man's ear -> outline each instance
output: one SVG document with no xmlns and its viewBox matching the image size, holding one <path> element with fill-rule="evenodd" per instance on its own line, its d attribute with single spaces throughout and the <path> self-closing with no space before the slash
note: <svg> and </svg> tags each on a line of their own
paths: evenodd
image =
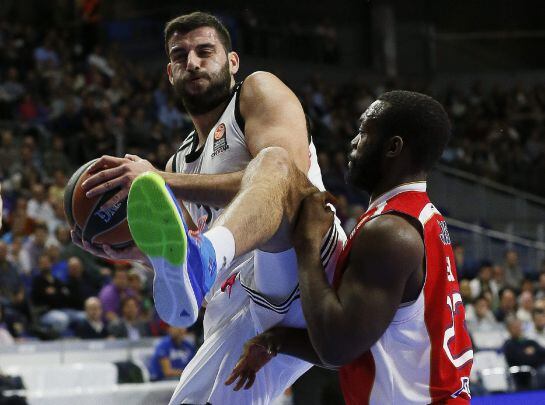
<svg viewBox="0 0 545 405">
<path fill-rule="evenodd" d="M 400 155 L 404 147 L 404 145 L 403 138 L 399 136 L 395 136 L 391 138 L 390 139 L 388 143 L 386 153 L 386 157 L 395 157 Z"/>
<path fill-rule="evenodd" d="M 230 72 L 233 76 L 234 75 L 238 72 L 240 64 L 238 63 L 240 62 L 238 54 L 236 52 L 232 51 L 227 54 L 227 55 L 229 62 L 229 66 Z"/>
<path fill-rule="evenodd" d="M 172 86 L 174 84 L 173 81 L 172 70 L 171 63 L 168 63 L 167 66 L 167 73 L 169 80 Z"/>
</svg>

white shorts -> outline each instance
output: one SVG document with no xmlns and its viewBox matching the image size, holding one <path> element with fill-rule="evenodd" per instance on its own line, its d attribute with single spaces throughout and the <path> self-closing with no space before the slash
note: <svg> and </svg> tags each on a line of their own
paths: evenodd
<svg viewBox="0 0 545 405">
<path fill-rule="evenodd" d="M 313 365 L 291 356 L 278 355 L 267 364 L 257 375 L 253 386 L 250 390 L 233 391 L 233 386 L 225 386 L 224 383 L 232 371 L 242 352 L 243 345 L 251 338 L 275 325 L 304 328 L 306 324 L 302 312 L 297 281 L 297 270 L 294 250 L 289 251 L 273 254 L 255 251 L 253 256 L 238 266 L 235 270 L 223 275 L 224 279 L 231 277 L 229 285 L 215 291 L 207 306 L 204 321 L 204 342 L 185 369 L 169 404 L 174 405 L 188 404 L 201 405 L 207 404 L 218 405 L 234 404 L 241 405 L 269 405 Z M 323 242 L 322 259 L 328 278 L 331 283 L 338 257 L 346 240 L 346 236 L 337 220 Z M 263 295 L 256 288 L 255 280 L 264 271 L 277 273 L 282 282 L 272 298 Z M 282 286 L 286 287 L 283 294 L 281 290 Z"/>
</svg>

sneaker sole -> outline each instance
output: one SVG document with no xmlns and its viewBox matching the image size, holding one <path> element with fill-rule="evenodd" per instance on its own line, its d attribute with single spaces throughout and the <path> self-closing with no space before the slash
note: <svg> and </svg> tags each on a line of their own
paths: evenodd
<svg viewBox="0 0 545 405">
<path fill-rule="evenodd" d="M 187 255 L 187 238 L 181 216 L 175 203 L 172 199 L 168 187 L 160 176 L 152 172 L 146 172 L 135 179 L 130 189 L 127 202 L 127 218 L 130 231 L 135 243 L 140 250 L 148 256 L 154 267 L 153 293 L 156 309 L 162 320 L 172 325 L 186 327 L 194 323 L 198 314 L 198 308 L 185 263 Z"/>
</svg>

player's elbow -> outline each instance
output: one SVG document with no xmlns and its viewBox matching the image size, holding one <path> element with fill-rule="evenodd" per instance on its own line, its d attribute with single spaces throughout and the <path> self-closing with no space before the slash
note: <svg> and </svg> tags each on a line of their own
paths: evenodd
<svg viewBox="0 0 545 405">
<path fill-rule="evenodd" d="M 367 342 L 369 344 L 356 344 L 350 339 L 343 339 L 342 335 L 333 337 L 326 342 L 325 341 L 321 344 L 315 346 L 315 350 L 323 365 L 329 368 L 339 368 L 352 362 L 362 354 L 368 351 L 372 345 L 371 341 Z"/>
<path fill-rule="evenodd" d="M 317 354 L 321 362 L 325 367 L 330 368 L 338 368 L 350 362 L 352 359 L 350 355 L 347 351 L 348 347 L 342 344 L 337 341 L 336 343 L 327 343 L 315 348 Z"/>
<path fill-rule="evenodd" d="M 322 364 L 327 368 L 338 368 L 348 363 L 345 360 L 345 356 L 337 350 L 327 349 L 322 351 L 318 352 L 318 356 Z"/>
</svg>

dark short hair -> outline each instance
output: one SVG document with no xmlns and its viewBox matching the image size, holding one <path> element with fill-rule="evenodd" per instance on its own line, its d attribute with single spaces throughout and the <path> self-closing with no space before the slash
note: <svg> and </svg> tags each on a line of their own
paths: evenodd
<svg viewBox="0 0 545 405">
<path fill-rule="evenodd" d="M 394 136 L 401 136 L 406 146 L 412 151 L 413 161 L 415 171 L 429 171 L 441 156 L 450 137 L 451 127 L 448 116 L 442 105 L 431 97 L 417 92 L 398 90 L 383 93 L 378 100 L 388 103 L 388 107 L 376 118 L 377 128 L 383 139 Z"/>
<path fill-rule="evenodd" d="M 483 294 L 478 295 L 474 300 L 474 303 L 478 302 L 476 301 L 485 300 L 488 304 L 489 302 L 489 301 L 487 297 Z"/>
<path fill-rule="evenodd" d="M 201 27 L 212 27 L 218 34 L 221 42 L 227 52 L 231 52 L 232 48 L 231 38 L 227 29 L 218 18 L 211 14 L 198 11 L 188 14 L 179 16 L 169 21 L 165 26 L 164 32 L 165 44 L 165 50 L 168 57 L 169 53 L 168 43 L 174 32 L 178 32 L 184 34 Z"/>
</svg>

